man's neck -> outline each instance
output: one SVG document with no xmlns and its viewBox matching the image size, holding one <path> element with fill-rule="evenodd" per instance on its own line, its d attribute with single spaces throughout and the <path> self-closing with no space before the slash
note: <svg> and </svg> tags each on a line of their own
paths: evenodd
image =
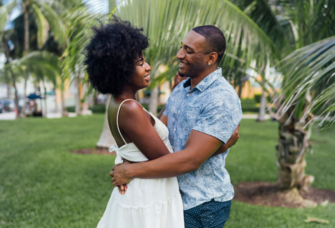
<svg viewBox="0 0 335 228">
<path fill-rule="evenodd" d="M 198 76 L 190 79 L 191 87 L 190 85 L 190 90 L 194 88 L 196 86 L 205 78 L 212 73 L 217 70 L 217 66 L 215 65 L 208 67 L 207 69 Z"/>
</svg>

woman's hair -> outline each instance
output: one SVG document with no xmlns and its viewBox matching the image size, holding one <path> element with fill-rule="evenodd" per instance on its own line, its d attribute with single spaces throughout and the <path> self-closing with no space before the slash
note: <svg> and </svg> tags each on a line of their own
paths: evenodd
<svg viewBox="0 0 335 228">
<path fill-rule="evenodd" d="M 84 66 L 85 64 L 91 85 L 101 93 L 106 94 L 119 95 L 135 74 L 135 60 L 142 55 L 142 51 L 149 46 L 147 37 L 142 34 L 143 29 L 132 27 L 129 21 L 123 21 L 115 16 L 105 25 L 100 22 L 100 26 L 92 28 L 94 32 L 94 34 L 84 51 L 85 55 Z"/>
</svg>

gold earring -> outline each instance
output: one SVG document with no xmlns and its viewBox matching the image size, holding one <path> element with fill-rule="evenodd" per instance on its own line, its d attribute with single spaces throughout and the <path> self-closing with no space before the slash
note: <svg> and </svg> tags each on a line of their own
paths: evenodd
<svg viewBox="0 0 335 228">
<path fill-rule="evenodd" d="M 210 61 L 209 63 L 208 61 L 208 65 L 211 65 Z"/>
</svg>

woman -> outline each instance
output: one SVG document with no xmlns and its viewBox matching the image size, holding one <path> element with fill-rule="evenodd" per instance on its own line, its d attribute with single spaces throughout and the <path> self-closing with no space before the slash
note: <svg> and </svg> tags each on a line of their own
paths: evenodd
<svg viewBox="0 0 335 228">
<path fill-rule="evenodd" d="M 148 47 L 148 39 L 141 33 L 142 29 L 135 28 L 129 23 L 114 17 L 110 23 L 94 28 L 94 35 L 86 48 L 86 54 L 84 64 L 87 68 L 89 79 L 93 87 L 103 94 L 112 94 L 113 98 L 108 108 L 108 118 L 110 128 L 118 146 L 111 148 L 117 152 L 115 164 L 123 163 L 123 159 L 133 162 L 142 162 L 158 158 L 172 152 L 172 147 L 168 139 L 168 128 L 164 124 L 135 101 L 135 95 L 137 91 L 148 86 L 150 81 L 149 75 L 151 68 L 145 61 L 142 51 Z M 97 228 L 184 228 L 182 200 L 179 191 L 178 183 L 176 178 L 167 178 L 165 179 L 135 179 L 128 184 L 126 193 L 114 189 L 104 214 L 99 223 Z"/>
</svg>

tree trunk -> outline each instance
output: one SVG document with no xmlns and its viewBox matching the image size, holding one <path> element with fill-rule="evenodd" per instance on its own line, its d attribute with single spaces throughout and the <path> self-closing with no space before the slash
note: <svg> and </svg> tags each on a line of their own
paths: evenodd
<svg viewBox="0 0 335 228">
<path fill-rule="evenodd" d="M 82 113 L 81 112 L 81 105 L 80 92 L 81 94 L 80 87 L 80 69 L 78 75 L 76 78 L 77 92 L 75 106 L 75 112 L 78 114 Z"/>
<path fill-rule="evenodd" d="M 21 110 L 20 116 L 22 117 L 26 117 L 26 103 L 27 91 L 27 87 L 28 73 L 26 69 L 25 71 L 24 86 L 24 92 L 23 96 L 24 102 L 23 106 Z"/>
<path fill-rule="evenodd" d="M 293 108 L 291 108 L 279 121 L 279 143 L 276 147 L 278 160 L 277 164 L 278 168 L 278 178 L 277 182 L 278 186 L 284 189 L 299 188 L 304 190 L 308 190 L 310 186 L 311 182 L 313 182 L 314 178 L 313 176 L 306 176 L 304 171 L 304 167 L 306 166 L 305 156 L 306 150 L 310 145 L 309 141 L 310 135 L 310 126 L 307 126 L 306 129 L 303 129 L 307 122 L 312 119 L 312 114 L 309 114 L 306 120 L 304 121 L 298 126 L 299 119 L 292 116 Z"/>
<path fill-rule="evenodd" d="M 47 96 L 45 84 L 44 78 L 43 80 L 44 94 L 44 101 L 45 111 L 44 115 L 46 118 L 47 112 Z"/>
<path fill-rule="evenodd" d="M 158 100 L 158 84 L 151 92 L 150 100 L 149 109 L 149 113 L 150 111 L 153 115 L 157 116 L 157 112 Z"/>
<path fill-rule="evenodd" d="M 12 79 L 14 90 L 14 100 L 16 111 L 16 116 L 18 119 L 19 115 L 19 100 L 16 84 L 16 78 L 14 73 L 11 68 L 10 71 Z"/>
<path fill-rule="evenodd" d="M 10 66 L 9 68 L 9 72 L 10 72 L 13 85 L 14 89 L 14 100 L 16 111 L 16 118 L 20 117 L 19 116 L 19 101 L 16 84 L 16 78 L 14 73 L 11 68 Z M 6 64 L 9 64 L 11 61 L 11 59 L 9 55 L 8 41 L 6 37 L 4 35 L 3 40 L 4 51 L 6 59 Z M 10 95 L 10 91 L 8 91 L 9 96 Z"/>
<path fill-rule="evenodd" d="M 99 148 L 109 148 L 111 145 L 115 145 L 115 141 L 112 135 L 108 122 L 108 106 L 111 100 L 111 95 L 108 95 L 108 97 L 106 103 L 106 109 L 105 113 L 104 124 L 102 132 L 98 142 L 97 141 L 96 147 Z"/>
<path fill-rule="evenodd" d="M 65 82 L 61 81 L 61 113 L 63 117 L 66 116 L 68 116 L 67 112 L 65 108 L 65 104 L 64 91 L 64 83 Z"/>
<path fill-rule="evenodd" d="M 265 92 L 263 91 L 261 99 L 260 110 L 259 108 L 259 113 L 257 121 L 265 121 L 266 119 L 265 120 L 266 108 L 266 101 L 267 103 L 266 99 Z"/>
<path fill-rule="evenodd" d="M 238 95 L 241 100 L 242 88 L 243 84 L 242 83 L 242 79 L 240 79 L 241 82 L 239 84 Z"/>
<path fill-rule="evenodd" d="M 29 2 L 25 2 L 27 3 L 24 3 L 24 32 L 25 30 L 24 37 L 24 44 L 25 49 L 24 54 L 25 56 L 28 55 L 29 51 L 29 15 L 27 7 L 28 7 Z"/>
</svg>

